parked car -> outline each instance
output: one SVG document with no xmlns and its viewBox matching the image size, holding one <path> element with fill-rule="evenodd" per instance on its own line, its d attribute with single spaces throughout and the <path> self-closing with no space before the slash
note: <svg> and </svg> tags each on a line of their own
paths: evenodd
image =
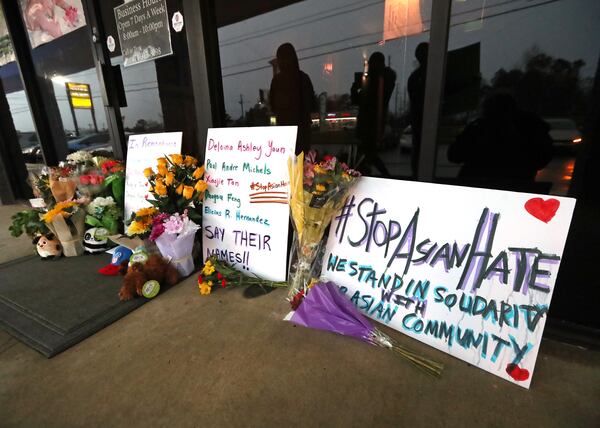
<svg viewBox="0 0 600 428">
<path fill-rule="evenodd" d="M 107 132 L 98 133 L 88 134 L 81 137 L 70 140 L 67 144 L 68 144 L 69 152 L 73 152 L 82 150 L 87 151 L 103 151 L 112 152 L 112 145 L 110 141 L 110 137 Z"/>
<path fill-rule="evenodd" d="M 550 127 L 549 134 L 553 141 L 553 145 L 556 147 L 569 148 L 574 148 L 582 142 L 582 136 L 575 123 L 572 119 L 566 118 L 546 118 L 545 121 Z"/>
</svg>

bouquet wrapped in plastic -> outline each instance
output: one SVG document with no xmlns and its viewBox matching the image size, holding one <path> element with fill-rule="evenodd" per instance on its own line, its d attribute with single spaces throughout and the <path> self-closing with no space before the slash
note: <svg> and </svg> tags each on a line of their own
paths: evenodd
<svg viewBox="0 0 600 428">
<path fill-rule="evenodd" d="M 296 324 L 315 329 L 323 330 L 352 337 L 370 344 L 388 349 L 398 354 L 409 361 L 420 369 L 433 376 L 440 376 L 444 365 L 424 357 L 401 345 L 392 338 L 375 327 L 356 307 L 353 303 L 342 294 L 337 286 L 332 282 L 314 284 L 307 292 L 301 291 L 294 297 L 295 311 L 289 314 L 285 319 Z"/>
<path fill-rule="evenodd" d="M 288 278 L 289 282 L 289 297 L 296 295 L 300 290 L 305 290 L 311 278 L 319 275 L 320 267 L 317 256 L 322 246 L 323 236 L 335 213 L 341 208 L 349 190 L 360 176 L 359 172 L 351 169 L 344 163 L 331 156 L 325 156 L 321 162 L 317 162 L 315 158 L 315 152 L 311 150 L 305 158 L 303 152 L 296 158 L 295 162 L 291 159 L 287 162 L 290 174 L 290 206 L 292 221 L 295 230 L 294 247 L 292 253 Z"/>
<path fill-rule="evenodd" d="M 181 215 L 177 213 L 171 215 L 162 213 L 153 218 L 152 232 L 149 239 L 155 242 L 162 256 L 168 260 L 175 266 L 182 277 L 186 277 L 192 273 L 194 269 L 194 262 L 192 256 L 192 251 L 196 233 L 201 227 L 189 219 L 186 211 Z"/>
<path fill-rule="evenodd" d="M 43 215 L 42 219 L 50 230 L 57 236 L 63 247 L 63 254 L 67 257 L 78 256 L 84 254 L 84 248 L 82 243 L 82 239 L 85 229 L 85 212 L 81 209 L 76 201 L 64 201 L 58 203 L 50 210 Z"/>
</svg>

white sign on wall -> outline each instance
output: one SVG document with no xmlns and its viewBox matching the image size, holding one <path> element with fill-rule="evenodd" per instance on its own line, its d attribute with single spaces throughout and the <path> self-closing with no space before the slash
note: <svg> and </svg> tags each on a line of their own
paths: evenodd
<svg viewBox="0 0 600 428">
<path fill-rule="evenodd" d="M 277 281 L 285 280 L 287 269 L 286 263 L 289 216 L 288 196 L 289 188 L 288 158 L 294 154 L 297 131 L 296 126 L 208 129 L 205 160 L 205 180 L 208 184 L 203 207 L 203 249 L 205 258 L 214 254 L 222 260 L 265 279 Z"/>
<path fill-rule="evenodd" d="M 151 196 L 148 191 L 148 182 L 143 172 L 147 167 L 156 168 L 158 158 L 181 152 L 182 132 L 170 132 L 168 133 L 147 134 L 133 135 L 129 136 L 128 145 L 126 169 L 125 200 L 125 213 L 124 217 L 126 221 L 130 218 L 131 214 L 141 208 L 151 206 L 146 199 Z"/>
<path fill-rule="evenodd" d="M 361 179 L 332 223 L 323 265 L 323 276 L 339 285 L 342 292 L 366 315 L 416 339 L 523 387 L 529 387 L 575 203 L 574 199 L 512 192 L 371 178 Z"/>
</svg>

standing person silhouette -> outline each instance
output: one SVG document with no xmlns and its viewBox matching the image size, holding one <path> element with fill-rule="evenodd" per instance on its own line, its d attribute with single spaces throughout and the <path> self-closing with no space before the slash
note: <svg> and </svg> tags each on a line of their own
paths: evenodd
<svg viewBox="0 0 600 428">
<path fill-rule="evenodd" d="M 389 171 L 377 153 L 382 146 L 385 127 L 387 121 L 389 101 L 395 86 L 396 74 L 391 68 L 385 66 L 385 56 L 380 52 L 375 52 L 370 57 L 368 63 L 368 75 L 360 81 L 354 81 L 351 90 L 352 103 L 359 106 L 356 131 L 357 136 L 360 141 L 359 153 L 364 156 L 364 165 L 361 169 L 363 173 L 368 174 L 371 166 L 375 166 L 383 177 L 390 177 Z"/>
<path fill-rule="evenodd" d="M 278 47 L 276 55 L 279 72 L 272 79 L 269 96 L 271 108 L 277 119 L 277 125 L 293 125 L 298 126 L 296 149 L 296 155 L 303 151 L 307 153 L 310 149 L 311 143 L 311 112 L 315 105 L 315 98 L 313 86 L 309 76 L 300 69 L 297 54 L 292 44 L 286 43 Z"/>
<path fill-rule="evenodd" d="M 489 96 L 483 103 L 481 117 L 468 124 L 448 150 L 447 156 L 449 161 L 463 164 L 458 177 L 466 184 L 476 183 L 482 179 L 498 187 L 511 189 L 523 185 L 534 183 L 537 172 L 548 164 L 553 155 L 552 139 L 549 134 L 549 126 L 537 115 L 519 109 L 513 97 L 509 94 L 500 93 Z"/>
<path fill-rule="evenodd" d="M 415 53 L 415 57 L 419 63 L 419 67 L 410 74 L 407 84 L 407 89 L 410 102 L 409 116 L 409 120 L 412 130 L 412 145 L 411 160 L 412 174 L 414 178 L 418 178 L 418 166 L 421 142 L 421 136 L 423 121 L 423 110 L 427 69 L 428 43 L 422 42 L 416 48 Z"/>
</svg>

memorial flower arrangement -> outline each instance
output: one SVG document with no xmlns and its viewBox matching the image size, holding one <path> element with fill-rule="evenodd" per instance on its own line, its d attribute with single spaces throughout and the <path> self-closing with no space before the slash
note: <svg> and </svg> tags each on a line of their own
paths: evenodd
<svg viewBox="0 0 600 428">
<path fill-rule="evenodd" d="M 111 159 L 107 159 L 100 163 L 100 166 L 105 177 L 104 182 L 104 188 L 109 189 L 110 187 L 110 192 L 115 201 L 120 208 L 124 207 L 125 176 L 125 167 L 121 161 Z"/>
<path fill-rule="evenodd" d="M 296 324 L 315 329 L 323 330 L 352 337 L 375 346 L 386 348 L 406 359 L 420 369 L 431 375 L 439 377 L 443 369 L 443 365 L 420 355 L 402 345 L 375 327 L 339 289 L 333 282 L 315 282 L 305 290 L 301 290 L 292 298 L 296 303 L 294 312 L 289 314 L 286 319 Z"/>
<path fill-rule="evenodd" d="M 79 202 L 72 200 L 58 201 L 52 208 L 42 215 L 41 219 L 45 222 L 48 227 L 60 241 L 63 247 L 63 254 L 67 257 L 77 256 L 83 254 L 84 250 L 82 243 L 82 238 L 85 227 L 85 212 L 81 208 Z"/>
<path fill-rule="evenodd" d="M 106 197 L 96 197 L 86 208 L 87 216 L 86 214 L 85 223 L 93 227 L 102 227 L 107 229 L 109 235 L 113 235 L 117 233 L 123 214 L 122 210 L 116 203 L 112 196 Z"/>
<path fill-rule="evenodd" d="M 132 214 L 126 232 L 129 237 L 138 237 L 142 239 L 148 238 L 152 230 L 153 218 L 160 212 L 154 207 L 145 207 Z"/>
<path fill-rule="evenodd" d="M 200 226 L 190 220 L 185 209 L 183 214 L 176 213 L 172 214 L 161 213 L 155 216 L 152 221 L 152 227 L 149 239 L 155 242 L 164 258 L 169 258 L 171 263 L 176 267 L 181 276 L 185 277 L 192 273 L 194 266 L 194 262 L 192 256 L 192 251 L 196 232 L 200 229 Z"/>
<path fill-rule="evenodd" d="M 207 185 L 203 179 L 204 173 L 204 166 L 197 166 L 198 162 L 194 157 L 177 154 L 173 154 L 167 157 L 158 158 L 156 171 L 149 167 L 143 170 L 150 187 L 149 191 L 154 198 L 147 201 L 162 213 L 173 214 L 177 213 L 181 214 L 187 209 L 191 220 L 199 222 L 201 218 L 201 205 Z"/>
<path fill-rule="evenodd" d="M 146 236 L 146 232 L 150 232 L 150 238 L 155 242 L 163 257 L 170 260 L 175 265 L 182 276 L 188 276 L 193 270 L 194 266 L 192 255 L 195 238 L 202 217 L 201 208 L 204 193 L 208 187 L 206 182 L 202 179 L 204 175 L 204 166 L 198 166 L 198 160 L 192 156 L 176 154 L 172 154 L 157 159 L 156 171 L 151 167 L 144 169 L 144 174 L 148 180 L 149 191 L 153 198 L 147 200 L 156 210 L 148 225 L 148 220 L 132 223 L 134 232 L 140 230 L 140 234 Z"/>
<path fill-rule="evenodd" d="M 67 162 L 76 165 L 83 165 L 92 164 L 93 155 L 90 152 L 81 150 L 82 151 L 77 151 L 70 154 L 66 157 Z"/>
<path fill-rule="evenodd" d="M 261 287 L 266 287 L 275 288 L 288 286 L 286 281 L 269 281 L 239 271 L 225 262 L 220 260 L 215 256 L 211 256 L 206 261 L 198 277 L 198 284 L 200 295 L 209 295 L 214 287 L 222 288 L 238 286 L 246 286 L 257 285 Z"/>
<path fill-rule="evenodd" d="M 320 275 L 317 256 L 322 246 L 323 235 L 334 215 L 342 206 L 348 192 L 360 176 L 360 172 L 350 169 L 345 163 L 338 161 L 334 156 L 325 156 L 322 161 L 317 161 L 315 152 L 311 151 L 305 156 L 302 152 L 294 162 L 291 158 L 288 162 L 288 167 L 290 174 L 290 210 L 295 233 L 292 261 L 290 265 L 289 280 L 290 284 L 289 295 L 290 299 L 300 291 L 305 290 L 311 278 Z"/>
</svg>

